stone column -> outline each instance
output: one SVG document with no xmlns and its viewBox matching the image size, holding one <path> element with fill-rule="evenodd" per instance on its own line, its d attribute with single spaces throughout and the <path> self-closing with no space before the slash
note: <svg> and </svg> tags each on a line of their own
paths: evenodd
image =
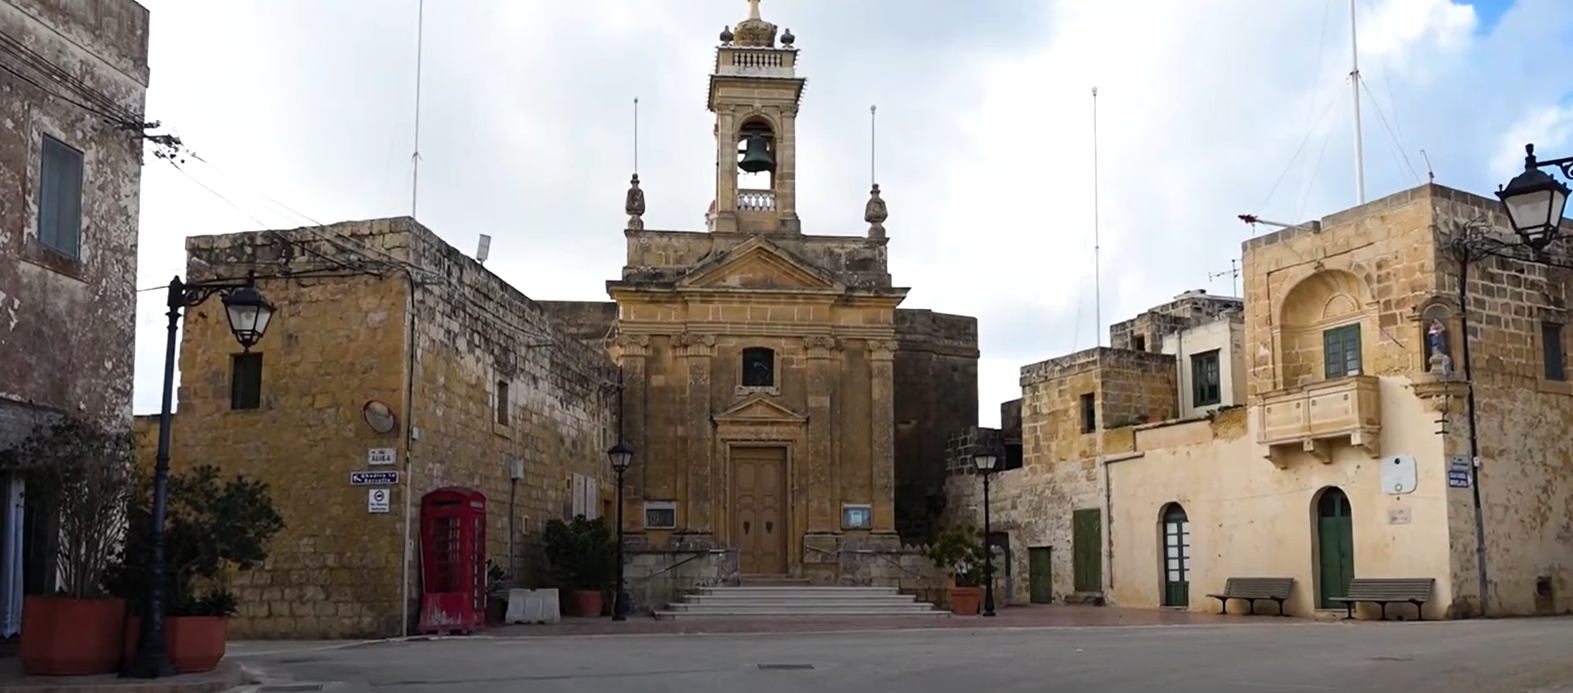
<svg viewBox="0 0 1573 693">
<path fill-rule="evenodd" d="M 688 380 L 686 413 L 687 439 L 686 472 L 682 477 L 684 503 L 679 509 L 679 526 L 698 534 L 713 534 L 712 520 L 714 504 L 713 484 L 714 472 L 714 429 L 712 421 L 711 388 L 711 367 L 716 339 L 715 335 L 686 332 L 678 340 L 683 348 L 688 370 Z"/>
<path fill-rule="evenodd" d="M 809 363 L 807 385 L 808 403 L 807 458 L 807 529 L 810 534 L 834 533 L 840 529 L 839 514 L 840 490 L 835 483 L 832 424 L 834 419 L 832 404 L 841 374 L 841 364 L 837 356 L 837 339 L 830 335 L 810 335 L 803 339 Z"/>
<path fill-rule="evenodd" d="M 625 501 L 643 500 L 648 483 L 648 451 L 646 435 L 646 404 L 647 390 L 646 361 L 650 338 L 644 334 L 619 334 L 615 343 L 618 349 L 618 361 L 622 371 L 623 390 L 619 393 L 622 418 L 619 424 L 622 440 L 634 449 L 632 467 L 626 477 Z M 625 502 L 625 517 L 643 517 L 642 511 L 634 513 Z"/>
<path fill-rule="evenodd" d="M 871 429 L 872 452 L 871 456 L 873 485 L 872 494 L 872 528 L 874 532 L 894 533 L 895 529 L 894 504 L 894 436 L 893 361 L 898 345 L 895 340 L 869 340 L 867 344 L 871 371 Z"/>
<path fill-rule="evenodd" d="M 737 232 L 737 139 L 735 106 L 726 106 L 716 114 L 716 144 L 717 148 L 716 171 L 716 202 L 717 216 L 715 222 L 715 232 Z"/>
<path fill-rule="evenodd" d="M 777 211 L 781 230 L 787 235 L 797 235 L 801 233 L 801 225 L 796 209 L 796 130 L 795 121 L 798 111 L 797 104 L 790 104 L 782 107 L 781 130 L 778 134 L 777 167 L 778 180 L 774 182 Z"/>
</svg>

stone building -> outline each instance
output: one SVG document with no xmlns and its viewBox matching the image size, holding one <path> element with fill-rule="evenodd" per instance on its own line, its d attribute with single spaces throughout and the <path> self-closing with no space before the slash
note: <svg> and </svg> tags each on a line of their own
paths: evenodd
<svg viewBox="0 0 1573 693">
<path fill-rule="evenodd" d="M 612 511 L 613 490 L 605 451 L 615 442 L 617 372 L 604 350 L 583 344 L 538 305 L 409 217 L 296 229 L 188 238 L 190 279 L 237 278 L 252 273 L 278 312 L 260 345 L 241 355 L 216 299 L 187 312 L 180 359 L 181 380 L 171 459 L 175 471 L 206 463 L 266 481 L 287 524 L 264 566 L 232 579 L 242 612 L 229 626 L 234 637 L 334 638 L 399 636 L 416 613 L 420 584 L 419 500 L 428 491 L 452 485 L 480 490 L 487 497 L 487 556 L 525 582 L 533 582 L 541 566 L 536 541 L 546 520 L 582 514 L 593 518 Z M 352 485 L 351 473 L 394 470 L 400 476 L 393 484 Z M 372 508 L 371 491 L 389 492 L 387 508 Z M 137 417 L 139 430 L 157 429 L 157 417 Z M 144 435 L 142 457 L 152 459 L 152 436 Z"/>
<path fill-rule="evenodd" d="M 749 18 L 722 32 L 707 102 L 715 118 L 716 195 L 706 232 L 645 229 L 637 176 L 628 195 L 627 258 L 622 277 L 607 284 L 616 308 L 566 303 L 556 307 L 587 338 L 609 337 L 624 374 L 625 439 L 637 451 L 629 479 L 627 509 L 635 552 L 630 569 L 636 602 L 658 602 L 696 582 L 790 575 L 819 583 L 890 584 L 902 577 L 903 543 L 926 542 L 943 503 L 944 449 L 947 433 L 976 424 L 976 319 L 900 307 L 908 289 L 894 285 L 888 267 L 887 210 L 876 185 L 866 209 L 867 235 L 860 237 L 810 235 L 796 210 L 797 119 L 805 78 L 797 73 L 796 36 L 762 19 L 754 2 Z"/>
<path fill-rule="evenodd" d="M 1229 577 L 1278 576 L 1295 578 L 1286 613 L 1304 615 L 1333 608 L 1353 577 L 1435 578 L 1434 597 L 1424 608 L 1425 618 L 1466 617 L 1486 611 L 1493 615 L 1561 613 L 1573 608 L 1573 577 L 1566 564 L 1573 547 L 1573 453 L 1564 434 L 1573 413 L 1566 365 L 1568 270 L 1503 256 L 1470 262 L 1464 287 L 1453 248 L 1459 237 L 1509 239 L 1499 201 L 1428 184 L 1308 223 L 1250 239 L 1243 246 L 1244 314 L 1221 310 L 1212 325 L 1141 328 L 1142 318 L 1111 328 L 1116 347 L 1023 367 L 1021 419 L 1024 465 L 995 479 L 992 515 L 1009 551 L 1012 601 L 1089 600 L 1123 605 L 1218 610 L 1211 598 Z M 953 517 L 978 513 L 977 479 L 958 474 L 949 481 Z M 1177 345 L 1208 329 L 1218 338 L 1221 366 L 1214 371 Z M 990 439 L 986 430 L 956 440 L 953 467 Z M 1194 382 L 1216 383 L 1220 402 L 1185 412 L 1185 403 L 1214 392 Z M 1137 335 L 1174 356 L 1135 351 Z M 1553 250 L 1552 263 L 1572 267 L 1565 245 Z M 1476 398 L 1473 426 L 1466 395 L 1472 381 Z M 1221 403 L 1227 392 L 1244 393 L 1237 407 Z M 1221 340 L 1243 322 L 1243 342 Z M 1474 363 L 1463 371 L 1466 331 Z M 1391 607 L 1392 615 L 1415 618 L 1414 609 Z"/>
<path fill-rule="evenodd" d="M 110 431 L 126 432 L 131 423 L 136 264 L 145 93 L 148 81 L 148 11 L 132 0 L 105 0 L 89 3 L 48 0 L 0 0 L 0 135 L 0 452 L 63 415 L 75 416 Z M 22 593 L 52 593 L 54 560 L 48 511 L 24 501 L 25 475 L 11 470 L 0 476 L 0 638 L 17 633 Z"/>
</svg>

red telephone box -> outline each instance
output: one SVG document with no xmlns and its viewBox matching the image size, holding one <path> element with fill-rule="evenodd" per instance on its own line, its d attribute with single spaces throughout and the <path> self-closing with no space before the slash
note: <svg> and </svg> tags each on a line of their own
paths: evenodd
<svg viewBox="0 0 1573 693">
<path fill-rule="evenodd" d="M 486 609 L 486 503 L 484 493 L 467 488 L 447 487 L 427 493 L 421 501 L 422 595 L 419 628 L 423 634 L 469 633 L 484 629 Z"/>
</svg>

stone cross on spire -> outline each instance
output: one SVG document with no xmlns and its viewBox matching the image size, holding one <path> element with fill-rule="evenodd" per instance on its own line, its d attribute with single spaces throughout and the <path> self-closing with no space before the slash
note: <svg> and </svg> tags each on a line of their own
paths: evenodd
<svg viewBox="0 0 1573 693">
<path fill-rule="evenodd" d="M 750 14 L 749 19 L 756 20 L 760 20 L 761 18 L 759 5 L 761 0 L 747 0 L 750 6 Z"/>
</svg>

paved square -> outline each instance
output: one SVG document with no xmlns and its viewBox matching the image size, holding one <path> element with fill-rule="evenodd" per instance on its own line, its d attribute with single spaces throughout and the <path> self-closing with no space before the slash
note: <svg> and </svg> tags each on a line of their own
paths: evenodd
<svg viewBox="0 0 1573 693">
<path fill-rule="evenodd" d="M 622 693 L 793 693 L 841 691 L 924 693 L 986 692 L 1225 693 L 1232 691 L 1312 691 L 1462 693 L 1518 693 L 1555 689 L 1573 680 L 1573 618 L 1424 623 L 1332 623 L 1255 620 L 1231 624 L 1179 626 L 909 629 L 874 632 L 482 638 L 457 638 L 347 646 L 293 646 L 281 643 L 238 644 L 232 651 L 245 666 L 265 674 L 272 690 L 305 690 L 296 684 L 325 683 L 324 691 L 466 692 Z"/>
</svg>

